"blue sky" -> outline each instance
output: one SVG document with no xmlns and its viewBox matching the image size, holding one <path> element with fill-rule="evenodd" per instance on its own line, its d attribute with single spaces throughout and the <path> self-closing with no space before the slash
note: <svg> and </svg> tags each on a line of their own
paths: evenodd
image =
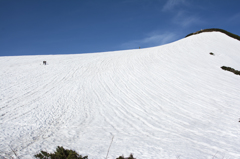
<svg viewBox="0 0 240 159">
<path fill-rule="evenodd" d="M 172 42 L 183 38 L 188 34 L 202 29 L 211 28 L 217 28 L 224 29 L 240 36 L 240 0 L 139 0 L 43 0 L 0 0 L 0 56 L 25 55 L 65 54 L 86 53 L 134 49 L 156 46 Z"/>
</svg>

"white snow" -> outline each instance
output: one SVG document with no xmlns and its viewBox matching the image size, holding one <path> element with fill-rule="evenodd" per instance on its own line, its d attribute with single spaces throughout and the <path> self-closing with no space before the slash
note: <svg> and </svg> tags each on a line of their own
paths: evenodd
<svg viewBox="0 0 240 159">
<path fill-rule="evenodd" d="M 16 56 L 0 57 L 0 156 L 7 158 L 16 158 L 11 149 L 16 152 L 18 158 L 25 159 L 35 158 L 32 156 L 42 150 L 53 152 L 57 146 L 76 150 L 79 154 L 88 155 L 90 159 L 101 159 L 105 158 L 113 136 L 114 138 L 108 155 L 108 159 L 114 159 L 123 154 L 128 157 L 131 152 L 138 159 L 205 159 L 240 158 L 240 97 L 240 77 L 230 72 L 222 70 L 220 66 L 228 66 L 240 71 L 240 42 L 218 32 L 196 34 L 170 44 L 151 48 L 122 51 L 89 54 L 59 55 Z M 41 64 L 45 59 L 49 65 Z M 212 51 L 216 56 L 209 55 Z"/>
</svg>

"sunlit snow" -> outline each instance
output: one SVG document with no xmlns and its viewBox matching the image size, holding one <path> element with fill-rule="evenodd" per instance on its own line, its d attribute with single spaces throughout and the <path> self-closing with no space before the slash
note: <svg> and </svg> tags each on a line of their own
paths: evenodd
<svg viewBox="0 0 240 159">
<path fill-rule="evenodd" d="M 89 159 L 101 159 L 105 158 L 113 136 L 114 137 L 109 152 L 108 159 L 114 159 L 122 155 L 129 156 L 130 152 L 138 159 L 205 159 L 240 158 L 240 77 L 230 72 L 222 70 L 220 66 L 228 66 L 240 71 L 240 42 L 222 33 L 214 32 L 197 34 L 166 45 L 151 48 L 122 51 L 89 54 L 59 55 L 17 56 L 0 57 L 0 156 L 7 158 L 18 158 L 13 154 L 14 150 L 20 159 L 29 159 L 42 150 L 53 152 L 57 146 L 75 150 L 80 154 L 89 156 Z M 43 65 L 42 61 L 47 61 L 47 65 Z M 214 56 L 208 53 L 214 52 Z"/>
</svg>

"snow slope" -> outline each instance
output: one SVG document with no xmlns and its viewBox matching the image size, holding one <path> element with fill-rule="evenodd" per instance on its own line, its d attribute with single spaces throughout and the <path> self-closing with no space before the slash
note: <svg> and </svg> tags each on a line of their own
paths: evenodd
<svg viewBox="0 0 240 159">
<path fill-rule="evenodd" d="M 220 32 L 211 32 L 191 36 L 167 45 L 144 49 L 89 54 L 0 57 L 0 156 L 8 158 L 12 157 L 16 158 L 11 148 L 15 151 L 19 158 L 24 159 L 31 158 L 41 150 L 52 151 L 58 146 L 76 150 L 79 154 L 88 155 L 90 159 L 102 159 L 106 157 L 107 151 L 113 136 L 113 141 L 107 158 L 114 159 L 123 154 L 127 156 L 132 152 L 137 159 L 185 159 L 240 158 L 240 125 L 238 121 L 240 117 L 240 77 L 230 72 L 224 71 L 219 67 L 228 66 L 240 71 L 240 42 Z M 43 60 L 47 61 L 48 65 L 42 65 Z M 209 55 L 212 51 L 216 56 Z"/>
</svg>

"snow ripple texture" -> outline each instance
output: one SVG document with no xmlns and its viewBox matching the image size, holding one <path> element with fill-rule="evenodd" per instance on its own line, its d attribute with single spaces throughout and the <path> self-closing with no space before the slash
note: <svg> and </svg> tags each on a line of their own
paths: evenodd
<svg viewBox="0 0 240 159">
<path fill-rule="evenodd" d="M 132 152 L 137 159 L 149 158 L 154 159 L 173 159 L 240 158 L 240 125 L 239 121 L 240 115 L 240 77 L 230 72 L 221 70 L 220 66 L 228 66 L 240 71 L 240 42 L 218 32 L 198 34 L 166 45 L 151 48 L 90 54 L 21 56 L 0 57 L 0 157 L 5 158 L 16 158 L 11 149 L 15 151 L 19 158 L 30 159 L 41 150 L 52 152 L 58 145 L 66 148 L 76 150 L 79 154 L 87 155 L 92 159 L 100 159 L 105 158 L 111 140 L 114 135 L 108 158 L 113 159 L 123 154 L 127 156 Z M 46 60 L 48 65 L 41 65 Z M 210 55 L 210 51 L 214 53 L 214 56 Z"/>
</svg>

